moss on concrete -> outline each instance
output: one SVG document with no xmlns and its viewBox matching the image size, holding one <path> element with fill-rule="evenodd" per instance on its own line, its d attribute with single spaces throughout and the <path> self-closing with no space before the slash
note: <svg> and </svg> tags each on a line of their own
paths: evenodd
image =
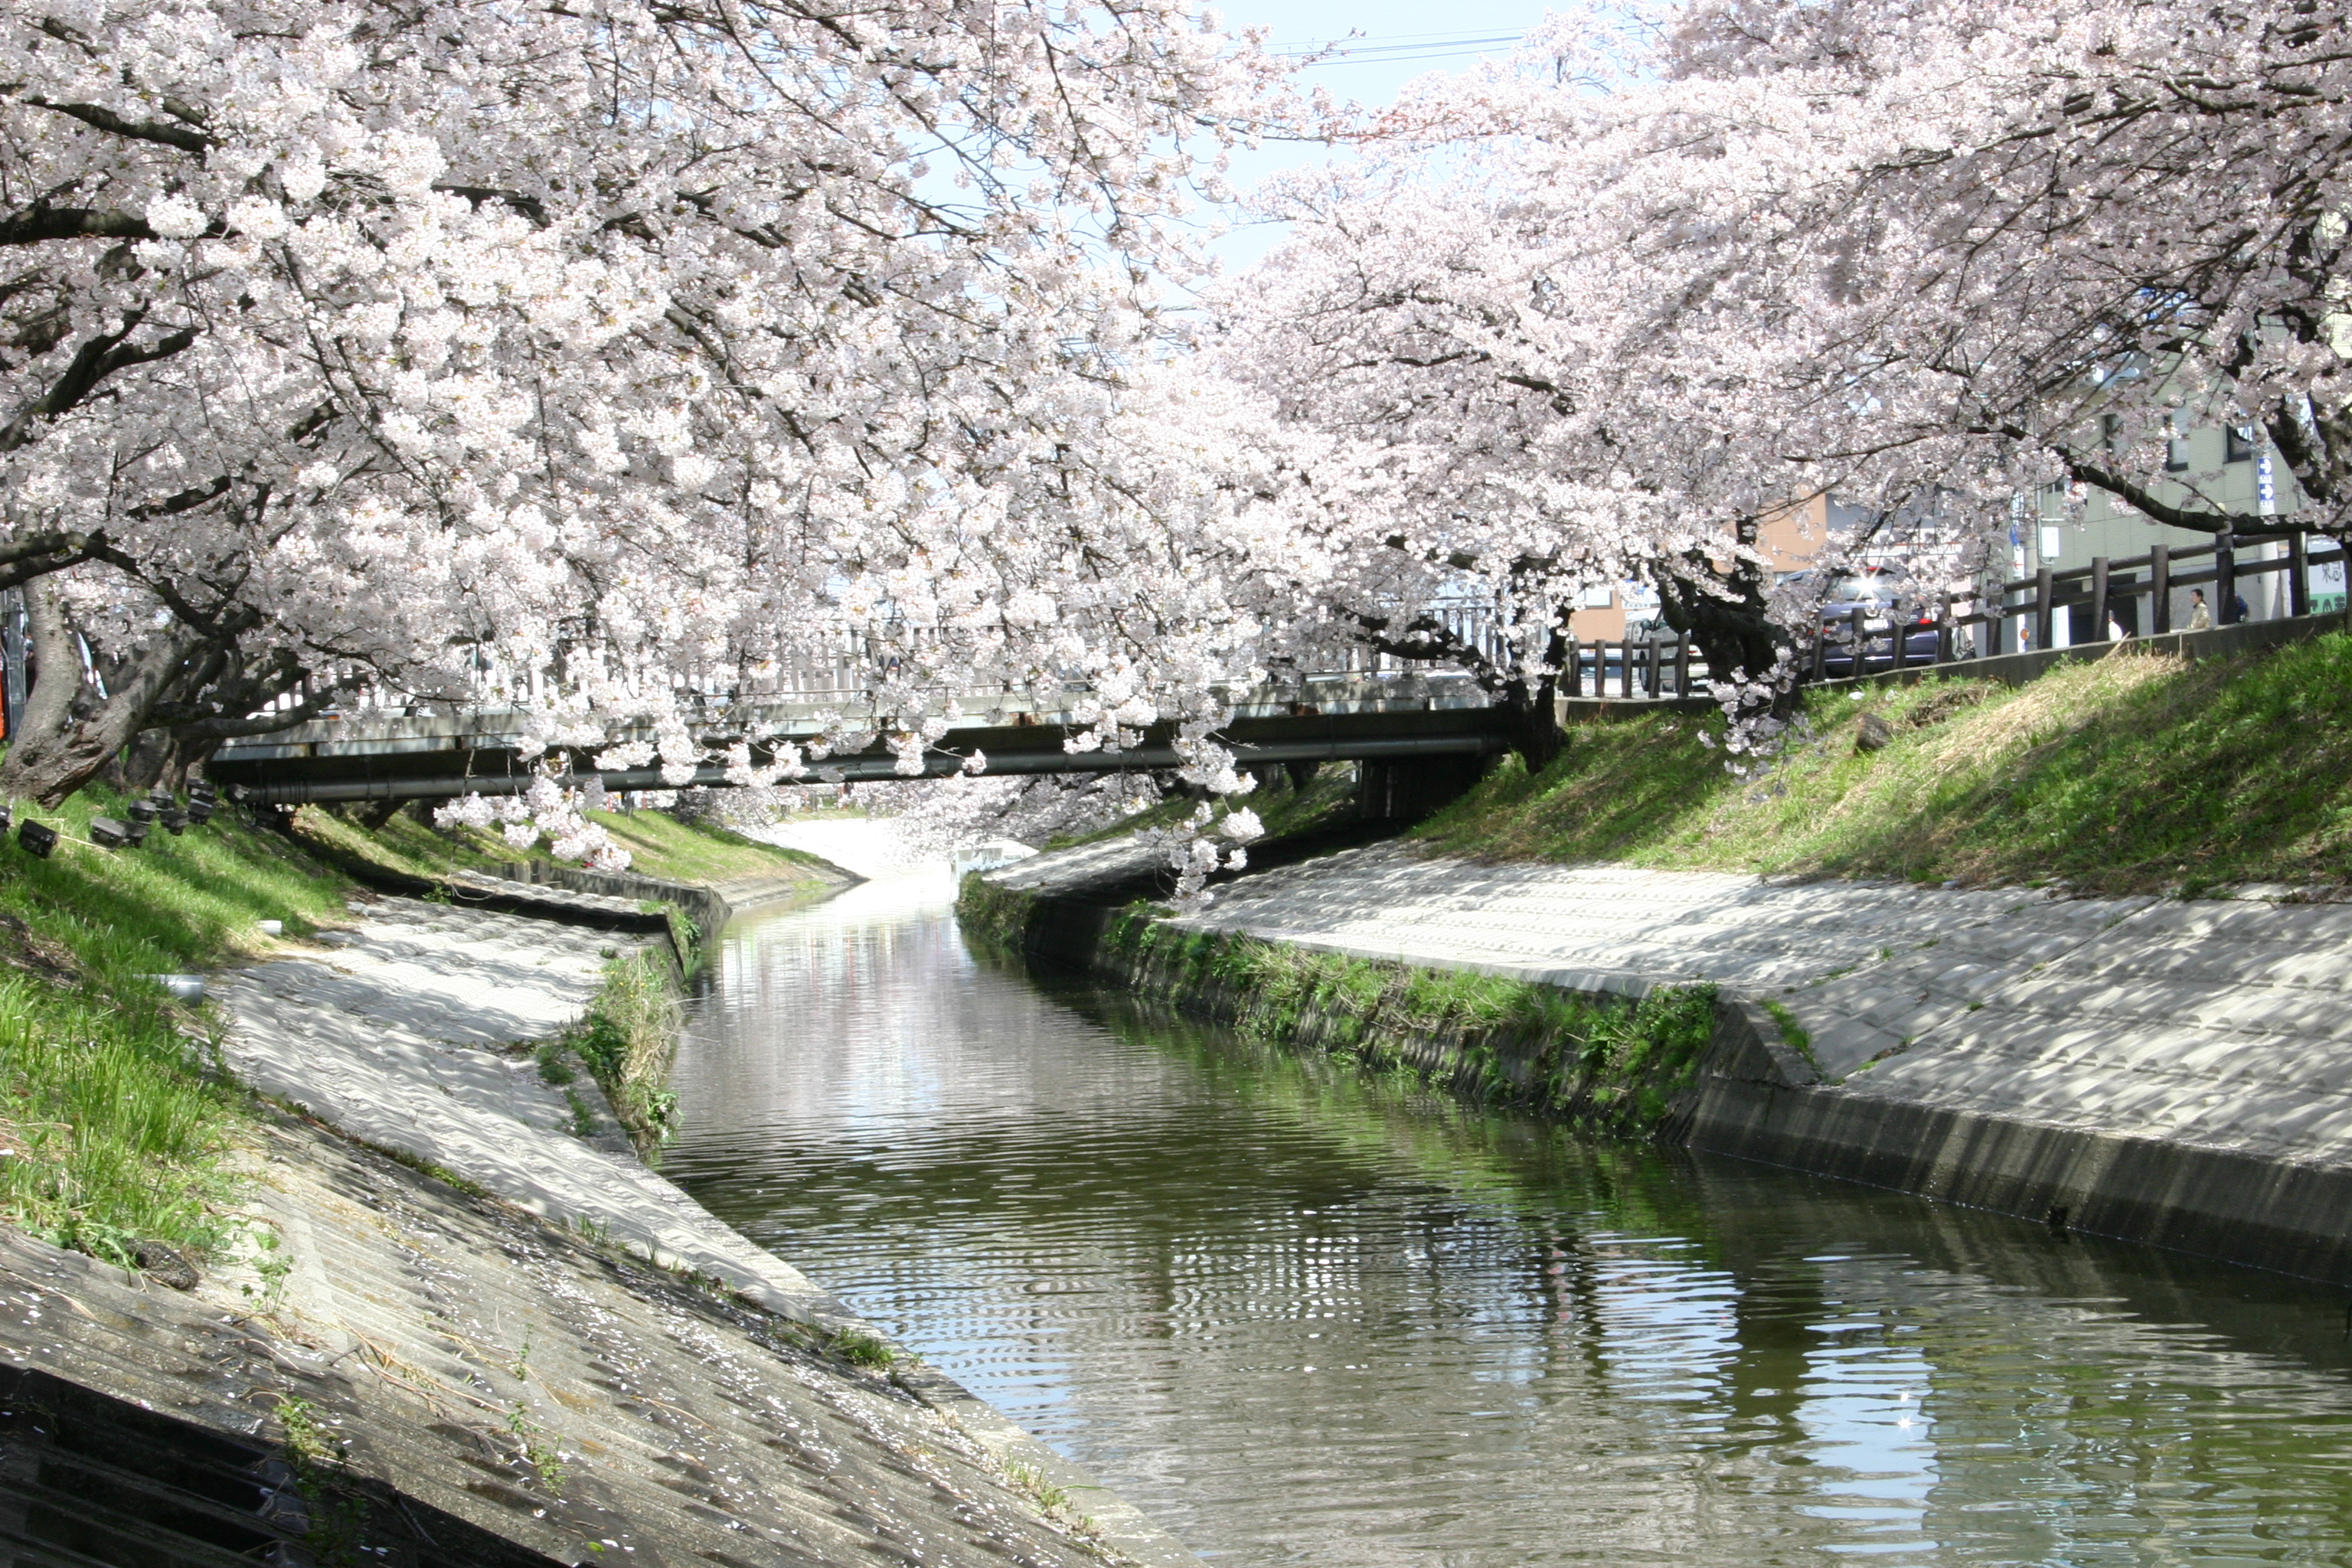
<svg viewBox="0 0 2352 1568">
<path fill-rule="evenodd" d="M 1269 1040 L 1384 1070 L 1409 1070 L 1470 1098 L 1521 1105 L 1608 1131 L 1643 1135 L 1661 1130 L 1685 1101 L 1714 1029 L 1716 994 L 1712 984 L 1657 988 L 1640 1000 L 1584 994 L 1506 977 L 1372 960 L 1171 923 L 1149 905 L 1111 914 L 1093 947 L 1089 967 L 1097 976 Z M 1025 952 L 1035 921 L 1087 915 L 973 875 L 963 882 L 958 910 L 965 931 L 999 947 Z"/>
</svg>

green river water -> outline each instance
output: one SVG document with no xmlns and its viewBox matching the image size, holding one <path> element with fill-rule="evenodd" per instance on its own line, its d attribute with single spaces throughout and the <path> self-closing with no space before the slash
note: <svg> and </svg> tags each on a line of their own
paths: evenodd
<svg viewBox="0 0 2352 1568">
<path fill-rule="evenodd" d="M 1278 1052 L 1076 983 L 1044 983 L 965 945 L 944 875 L 869 883 L 817 907 L 736 921 L 676 1068 L 685 1132 L 665 1168 L 711 1209 L 806 1271 L 1220 1564 L 2133 1564 L 2352 1563 L 2352 1319 L 2343 1292 L 1744 1163 L 1580 1139 L 1553 1125 Z"/>
</svg>

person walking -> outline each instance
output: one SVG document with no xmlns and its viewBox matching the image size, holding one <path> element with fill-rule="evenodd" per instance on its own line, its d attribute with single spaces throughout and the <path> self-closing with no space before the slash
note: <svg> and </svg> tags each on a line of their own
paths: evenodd
<svg viewBox="0 0 2352 1568">
<path fill-rule="evenodd" d="M 2212 623 L 2210 611 L 2201 589 L 2191 589 L 2192 599 L 2189 616 L 2186 629 L 2192 632 L 2210 629 Z"/>
</svg>

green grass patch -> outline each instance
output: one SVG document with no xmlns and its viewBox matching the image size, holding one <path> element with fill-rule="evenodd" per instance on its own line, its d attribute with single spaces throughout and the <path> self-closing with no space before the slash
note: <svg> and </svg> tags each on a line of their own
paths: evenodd
<svg viewBox="0 0 2352 1568">
<path fill-rule="evenodd" d="M 268 946 L 257 922 L 274 918 L 295 937 L 341 913 L 349 883 L 273 835 L 250 829 L 228 810 L 175 837 L 158 826 L 142 848 L 101 849 L 85 843 L 91 816 L 124 816 L 126 799 L 94 787 L 37 816 L 69 836 L 46 861 L 21 851 L 13 837 L 0 850 L 0 1216 L 49 1240 L 127 1267 L 139 1241 L 159 1240 L 205 1255 L 225 1242 L 223 1157 L 254 1126 L 250 1100 L 213 1070 L 209 1016 L 174 1002 L 149 975 L 204 971 Z"/>
<path fill-rule="evenodd" d="M 1736 779 L 1701 739 L 1720 721 L 1675 713 L 1578 725 L 1559 760 L 1533 778 L 1512 761 L 1415 834 L 1433 849 L 1477 857 L 1984 884 L 2061 880 L 2084 892 L 2187 891 L 2227 882 L 2332 884 L 2352 880 L 2352 637 L 2337 632 L 2264 655 L 2193 664 L 2137 653 L 2062 666 L 2020 689 L 1953 679 L 1813 697 L 1804 710 L 1813 731 L 1759 778 Z M 1853 743 L 1864 714 L 1886 721 L 1895 737 L 1882 751 L 1860 753 Z"/>
<path fill-rule="evenodd" d="M 819 886 L 834 875 L 819 858 L 793 849 L 766 844 L 710 823 L 684 824 L 662 811 L 589 813 L 631 856 L 630 873 L 658 879 L 701 884 L 751 878 L 805 879 Z M 432 878 L 468 869 L 493 873 L 533 857 L 513 848 L 493 829 L 442 829 L 403 811 L 375 827 L 363 826 L 352 812 L 310 806 L 297 814 L 298 830 L 338 849 L 406 874 Z"/>
<path fill-rule="evenodd" d="M 591 1007 L 563 1041 L 604 1092 L 633 1143 L 648 1164 L 657 1163 L 660 1150 L 672 1135 L 677 1099 L 664 1085 L 681 1021 L 677 984 L 664 955 L 647 949 L 616 958 L 607 963 L 604 984 Z"/>
<path fill-rule="evenodd" d="M 684 882 L 705 884 L 748 878 L 805 879 L 814 883 L 829 880 L 834 873 L 820 858 L 795 849 L 767 844 L 710 823 L 684 824 L 659 811 L 591 814 L 632 857 L 631 871 L 643 876 Z"/>
<path fill-rule="evenodd" d="M 1803 1027 L 1790 1009 L 1776 1000 L 1767 1000 L 1762 1005 L 1778 1025 L 1784 1042 L 1800 1055 L 1813 1069 L 1818 1077 L 1821 1073 L 1821 1068 L 1809 1031 Z"/>
</svg>

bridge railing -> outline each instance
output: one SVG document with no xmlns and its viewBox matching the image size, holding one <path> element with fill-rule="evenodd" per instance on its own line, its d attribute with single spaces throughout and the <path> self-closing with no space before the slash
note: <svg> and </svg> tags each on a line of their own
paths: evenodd
<svg viewBox="0 0 2352 1568">
<path fill-rule="evenodd" d="M 2119 637 L 2158 636 L 2189 629 L 2185 594 L 2207 587 L 2210 626 L 2256 620 L 2285 620 L 2343 610 L 2345 595 L 2313 593 L 2314 571 L 2347 565 L 2346 547 L 2297 533 L 2222 535 L 2215 543 L 2176 550 L 2158 544 L 2143 555 L 2094 558 L 2087 565 L 2000 581 L 1980 594 L 1948 592 L 1920 600 L 1857 605 L 1835 616 L 1822 616 L 1798 637 L 1800 680 L 1811 682 L 1974 661 L 1999 655 L 2108 644 Z M 1706 696 L 1706 666 L 1687 638 L 1661 632 L 1654 636 L 1574 644 L 1559 686 L 1564 697 L 1628 700 L 1668 700 Z M 2242 589 L 2273 577 L 2282 578 L 2263 598 L 2272 613 L 2236 614 Z M 2239 552 L 2245 548 L 2284 547 L 2251 561 Z"/>
</svg>

